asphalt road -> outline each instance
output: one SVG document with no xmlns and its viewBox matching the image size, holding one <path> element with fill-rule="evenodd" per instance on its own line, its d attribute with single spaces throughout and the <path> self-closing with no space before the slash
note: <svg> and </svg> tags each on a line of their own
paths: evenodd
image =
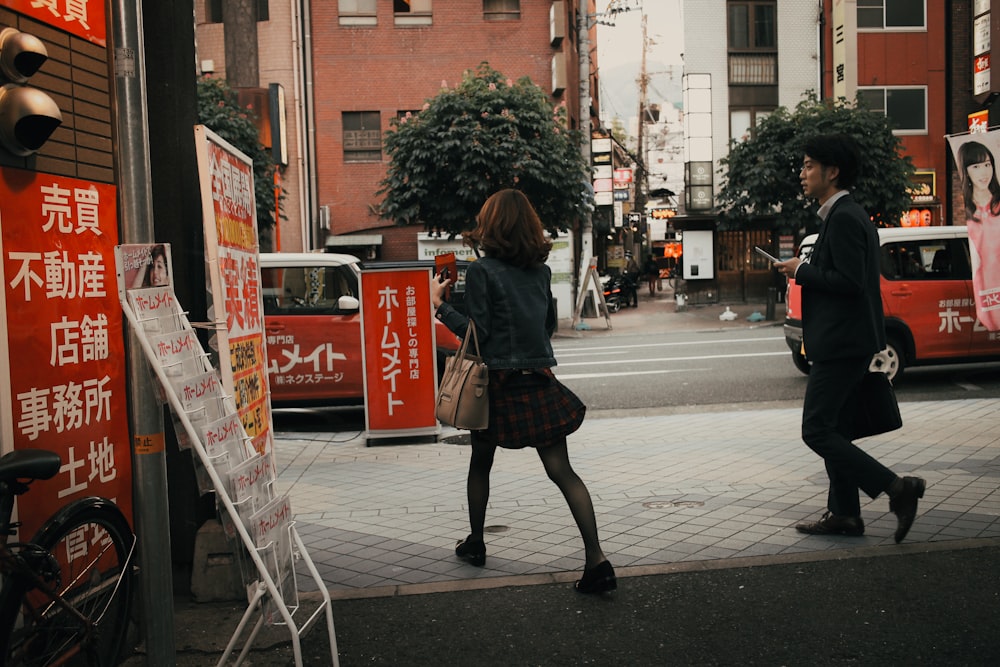
<svg viewBox="0 0 1000 667">
<path fill-rule="evenodd" d="M 617 334 L 613 337 L 585 339 L 559 339 L 554 345 L 559 363 L 555 370 L 558 377 L 583 399 L 591 416 L 603 410 L 618 414 L 634 410 L 656 413 L 690 410 L 747 409 L 759 404 L 800 406 L 808 379 L 793 366 L 780 327 L 724 331 L 645 334 Z M 962 364 L 908 369 L 896 386 L 899 401 L 963 399 L 973 397 L 1000 397 L 1000 362 L 973 364 Z M 354 432 L 364 429 L 363 407 L 345 409 L 277 410 L 274 417 L 276 430 L 316 430 Z"/>
<path fill-rule="evenodd" d="M 617 593 L 595 598 L 575 594 L 568 584 L 506 587 L 378 598 L 333 600 L 340 666 L 369 665 L 547 665 L 1000 665 L 1000 543 L 987 540 L 954 546 L 906 545 L 865 556 L 843 551 L 804 555 L 801 563 L 787 558 L 749 566 L 720 561 L 673 573 L 622 577 Z M 240 605 L 178 603 L 178 667 L 214 664 L 227 638 L 212 634 L 235 626 Z M 288 634 L 280 628 L 270 628 L 258 639 L 247 663 L 253 665 L 294 665 Z M 322 625 L 308 633 L 302 642 L 304 666 L 332 665 L 327 636 Z M 124 663 L 133 667 L 146 663 L 140 653 Z"/>
</svg>

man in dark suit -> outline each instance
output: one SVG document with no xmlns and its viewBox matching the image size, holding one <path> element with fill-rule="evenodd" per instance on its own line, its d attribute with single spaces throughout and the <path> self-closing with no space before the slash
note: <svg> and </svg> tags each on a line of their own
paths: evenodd
<svg viewBox="0 0 1000 667">
<path fill-rule="evenodd" d="M 860 515 L 859 489 L 874 499 L 885 491 L 890 497 L 890 510 L 897 515 L 896 542 L 902 541 L 912 525 L 926 484 L 920 477 L 900 477 L 850 441 L 859 385 L 874 356 L 887 346 L 879 286 L 879 243 L 876 226 L 847 190 L 855 183 L 861 154 L 856 142 L 847 135 L 820 135 L 806 141 L 803 164 L 799 176 L 805 195 L 819 201 L 820 233 L 807 263 L 794 258 L 774 265 L 802 287 L 803 350 L 811 365 L 803 407 L 802 436 L 805 443 L 824 459 L 830 483 L 826 512 L 819 520 L 795 526 L 800 533 L 862 536 L 865 528 Z"/>
</svg>

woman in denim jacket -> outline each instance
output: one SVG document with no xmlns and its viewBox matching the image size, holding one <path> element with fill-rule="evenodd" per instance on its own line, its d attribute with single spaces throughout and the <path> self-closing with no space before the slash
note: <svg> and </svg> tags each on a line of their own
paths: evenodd
<svg viewBox="0 0 1000 667">
<path fill-rule="evenodd" d="M 564 495 L 585 544 L 585 572 L 574 588 L 581 593 L 600 593 L 616 589 L 615 572 L 601 549 L 594 510 L 589 492 L 569 463 L 566 436 L 582 424 L 585 407 L 571 391 L 556 380 L 550 368 L 557 364 L 549 341 L 557 323 L 550 287 L 551 271 L 545 263 L 552 243 L 544 237 L 542 224 L 525 194 L 509 188 L 492 195 L 481 208 L 476 229 L 463 234 L 466 242 L 486 254 L 467 268 L 465 298 L 468 318 L 442 299 L 449 280 L 436 276 L 432 283 L 432 300 L 437 316 L 455 335 L 465 336 L 470 318 L 475 322 L 481 355 L 489 368 L 490 419 L 488 429 L 471 433 L 472 449 L 467 485 L 471 534 L 456 546 L 456 556 L 476 566 L 484 566 L 486 554 L 483 532 L 489 493 L 489 478 L 497 445 L 506 448 L 535 447 L 548 475 Z"/>
</svg>

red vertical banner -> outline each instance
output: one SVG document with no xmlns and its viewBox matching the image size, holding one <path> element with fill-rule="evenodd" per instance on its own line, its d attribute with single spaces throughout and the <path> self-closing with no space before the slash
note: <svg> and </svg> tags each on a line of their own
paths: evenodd
<svg viewBox="0 0 1000 667">
<path fill-rule="evenodd" d="M 435 342 L 428 270 L 421 268 L 412 269 L 366 270 L 361 273 L 361 304 L 365 394 L 366 427 L 370 437 L 393 437 L 434 434 L 440 431 L 435 416 L 436 369 Z"/>
<path fill-rule="evenodd" d="M 226 390 L 233 395 L 244 427 L 257 452 L 266 456 L 273 451 L 273 444 L 265 346 L 256 208 L 252 160 L 220 137 L 203 126 L 196 126 L 195 131 L 202 196 L 206 254 L 220 361 L 220 370 Z"/>
<path fill-rule="evenodd" d="M 112 185 L 2 167 L 0 171 L 0 248 L 2 259 L 4 334 L 1 339 L 4 378 L 0 380 L 3 450 L 44 449 L 58 453 L 63 465 L 52 480 L 36 482 L 29 502 L 18 505 L 23 539 L 29 539 L 49 515 L 77 498 L 93 495 L 114 499 L 127 517 L 131 517 L 132 485 L 126 394 L 126 369 L 121 310 L 117 296 L 114 249 L 118 239 L 116 188 Z"/>
</svg>

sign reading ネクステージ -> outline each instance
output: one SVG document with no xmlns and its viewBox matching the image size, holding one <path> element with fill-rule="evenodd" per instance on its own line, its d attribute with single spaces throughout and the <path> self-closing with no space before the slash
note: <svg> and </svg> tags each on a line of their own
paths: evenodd
<svg viewBox="0 0 1000 667">
<path fill-rule="evenodd" d="M 111 185 L 3 167 L 0 171 L 0 247 L 2 251 L 2 314 L 7 325 L 5 336 L 0 336 L 5 373 L 2 403 L 2 449 L 45 449 L 59 453 L 63 466 L 53 479 L 35 484 L 30 503 L 19 504 L 22 539 L 30 539 L 44 519 L 60 507 L 79 497 L 95 495 L 113 499 L 128 517 L 131 513 L 131 464 L 125 390 L 126 374 L 121 310 L 116 289 L 114 248 L 118 240 L 116 188 Z"/>
</svg>

